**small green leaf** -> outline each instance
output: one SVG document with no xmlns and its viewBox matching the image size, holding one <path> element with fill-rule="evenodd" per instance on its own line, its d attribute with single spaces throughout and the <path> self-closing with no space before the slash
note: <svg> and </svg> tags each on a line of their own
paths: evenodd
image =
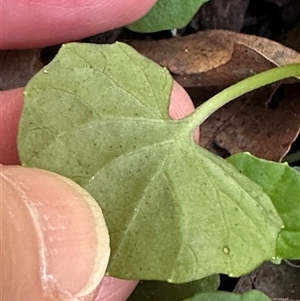
<svg viewBox="0 0 300 301">
<path fill-rule="evenodd" d="M 263 262 L 275 256 L 276 239 L 283 225 L 271 201 L 261 187 L 239 173 L 231 164 L 196 145 L 193 139 L 193 119 L 173 120 L 169 117 L 168 111 L 172 84 L 172 78 L 167 71 L 139 54 L 129 46 L 119 43 L 111 45 L 72 44 L 64 45 L 54 60 L 31 80 L 25 91 L 24 107 L 20 123 L 18 139 L 20 157 L 23 165 L 34 166 L 53 171 L 73 179 L 89 192 L 100 203 L 109 229 L 112 251 L 107 274 L 121 278 L 152 280 L 167 280 L 171 282 L 186 282 L 220 273 L 236 276 L 249 272 Z"/>
<path fill-rule="evenodd" d="M 294 166 L 293 168 L 300 173 L 300 167 L 298 166 Z"/>
<path fill-rule="evenodd" d="M 148 33 L 177 28 L 181 28 L 187 25 L 191 20 L 195 14 L 199 9 L 203 3 L 207 2 L 209 0 L 158 0 L 155 6 L 150 10 L 148 14 L 134 23 L 127 26 L 130 30 L 140 32 Z"/>
<path fill-rule="evenodd" d="M 258 184 L 263 187 L 264 191 L 269 195 L 281 218 L 284 224 L 284 229 L 280 232 L 277 243 L 277 249 L 276 256 L 281 258 L 296 259 L 300 259 L 300 174 L 286 163 L 277 163 L 257 158 L 248 153 L 239 153 L 228 158 L 227 161 L 235 166 L 239 171 Z"/>
<path fill-rule="evenodd" d="M 226 292 L 209 292 L 197 295 L 187 299 L 183 300 L 184 301 L 270 301 L 272 300 L 265 295 L 265 294 L 260 291 L 256 290 L 252 290 L 248 291 L 243 294 L 237 294 Z"/>
<path fill-rule="evenodd" d="M 194 295 L 197 293 L 216 290 L 219 286 L 219 275 L 214 275 L 198 280 L 187 283 L 181 284 L 171 284 L 166 282 L 160 281 L 140 281 L 136 289 L 128 299 L 128 301 L 139 301 L 143 300 L 152 301 L 179 301 Z"/>
</svg>

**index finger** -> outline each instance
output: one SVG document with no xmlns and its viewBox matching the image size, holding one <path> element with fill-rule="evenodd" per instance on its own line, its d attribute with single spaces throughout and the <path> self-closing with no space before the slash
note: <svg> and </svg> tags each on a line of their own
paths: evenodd
<svg viewBox="0 0 300 301">
<path fill-rule="evenodd" d="M 32 48 L 45 46 L 67 42 L 76 40 L 115 28 L 120 27 L 133 22 L 147 13 L 157 0 L 96 0 L 3 0 L 1 3 L 1 34 L 0 49 Z"/>
</svg>

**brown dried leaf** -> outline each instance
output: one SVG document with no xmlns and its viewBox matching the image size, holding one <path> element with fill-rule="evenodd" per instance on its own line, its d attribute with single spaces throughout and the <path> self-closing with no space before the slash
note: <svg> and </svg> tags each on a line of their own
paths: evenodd
<svg viewBox="0 0 300 301">
<path fill-rule="evenodd" d="M 0 51 L 0 90 L 6 90 L 25 86 L 32 76 L 36 74 L 44 65 L 40 59 L 41 49 L 34 49 L 32 50 L 16 50 Z"/>
<path fill-rule="evenodd" d="M 286 262 L 282 262 L 280 265 L 274 264 L 270 262 L 266 262 L 261 266 L 251 273 L 240 278 L 237 285 L 234 290 L 235 293 L 243 293 L 251 289 L 257 289 L 263 292 L 275 301 L 286 300 L 290 300 L 298 298 L 300 294 L 300 284 L 299 280 L 300 274 L 300 270 L 296 268 L 289 266 Z M 281 298 L 289 298 L 287 299 L 279 299 Z"/>
<path fill-rule="evenodd" d="M 214 87 L 219 86 L 218 91 L 225 87 L 229 86 L 254 74 L 256 74 L 274 67 L 277 66 L 254 50 L 242 44 L 235 43 L 232 54 L 231 53 L 231 58 L 228 62 L 206 72 L 196 73 L 189 76 L 183 75 L 173 75 L 174 79 L 186 88 L 191 87 L 202 87 L 206 89 L 209 87 Z"/>
<path fill-rule="evenodd" d="M 278 66 L 295 63 L 300 63 L 300 54 L 297 52 L 282 45 L 278 43 L 265 38 L 254 36 L 253 35 L 239 34 L 227 31 L 226 35 L 234 41 L 238 43 L 243 44 L 248 47 L 251 48 Z M 217 38 L 219 36 L 215 30 L 212 34 Z"/>
<path fill-rule="evenodd" d="M 207 82 L 216 80 L 215 85 L 219 85 L 218 69 L 214 71 L 212 80 L 206 79 L 212 76 L 202 74 L 230 62 L 230 67 L 223 68 L 220 72 L 224 74 L 224 70 L 230 69 L 225 76 L 228 82 L 233 82 L 232 75 L 237 73 L 244 72 L 244 75 L 239 74 L 238 80 L 247 77 L 251 73 L 253 74 L 270 68 L 270 64 L 279 65 L 300 62 L 300 55 L 299 53 L 273 41 L 260 37 L 236 33 L 224 30 L 210 30 L 196 33 L 188 36 L 156 41 L 125 41 L 144 55 L 170 70 L 174 74 L 174 78 L 185 87 L 198 86 L 206 86 Z M 266 59 L 262 67 L 259 61 L 263 61 L 264 57 Z M 235 51 L 242 52 L 242 56 L 238 54 L 234 55 Z M 242 45 L 237 49 L 236 43 Z M 225 75 L 220 75 L 223 80 Z M 260 68 L 257 72 L 255 68 Z"/>
<path fill-rule="evenodd" d="M 232 53 L 231 47 L 233 44 L 228 38 L 223 41 L 216 39 L 213 35 L 211 38 L 209 30 L 195 34 L 182 37 L 153 41 L 127 40 L 126 43 L 134 47 L 138 51 L 147 57 L 153 60 L 162 66 L 167 67 L 174 75 L 188 75 L 205 72 L 226 63 L 231 59 Z"/>
<path fill-rule="evenodd" d="M 280 162 L 289 150 L 292 143 L 297 137 L 300 131 L 300 83 L 290 85 L 284 85 L 280 87 L 274 93 L 274 85 L 257 90 L 242 97 L 230 103 L 219 110 L 201 125 L 201 135 L 200 144 L 204 147 L 214 152 L 224 156 L 233 154 L 238 152 L 247 151 L 258 157 Z"/>
</svg>

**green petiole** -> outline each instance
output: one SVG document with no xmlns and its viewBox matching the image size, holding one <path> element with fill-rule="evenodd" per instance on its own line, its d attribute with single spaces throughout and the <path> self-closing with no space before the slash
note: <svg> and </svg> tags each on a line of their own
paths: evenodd
<svg viewBox="0 0 300 301">
<path fill-rule="evenodd" d="M 245 94 L 251 91 L 264 86 L 283 79 L 290 77 L 300 77 L 300 64 L 291 64 L 286 66 L 278 67 L 274 68 L 252 76 L 241 81 L 225 89 L 219 93 L 208 100 L 197 108 L 198 109 L 183 120 L 189 125 L 190 130 L 194 130 L 198 126 L 202 124 L 207 118 L 220 108 L 226 104 L 240 96 Z"/>
</svg>

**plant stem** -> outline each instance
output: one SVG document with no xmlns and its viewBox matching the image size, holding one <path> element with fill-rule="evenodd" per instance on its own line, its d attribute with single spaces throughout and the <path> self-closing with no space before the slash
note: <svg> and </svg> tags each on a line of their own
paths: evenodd
<svg viewBox="0 0 300 301">
<path fill-rule="evenodd" d="M 285 65 L 287 66 L 278 67 L 268 70 L 245 79 L 225 89 L 216 95 L 211 98 L 201 105 L 190 115 L 183 119 L 189 125 L 189 129 L 193 130 L 202 123 L 211 115 L 217 110 L 234 99 L 251 91 L 261 87 L 285 78 L 291 77 L 295 77 L 300 76 L 300 64 Z"/>
</svg>

